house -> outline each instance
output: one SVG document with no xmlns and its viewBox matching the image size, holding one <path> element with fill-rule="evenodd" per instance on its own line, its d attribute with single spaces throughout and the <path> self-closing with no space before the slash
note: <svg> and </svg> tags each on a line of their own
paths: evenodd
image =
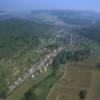
<svg viewBox="0 0 100 100">
<path fill-rule="evenodd" d="M 35 75 L 34 74 L 30 77 L 35 78 Z"/>
<path fill-rule="evenodd" d="M 44 67 L 44 71 L 46 72 L 47 71 L 47 67 Z"/>
<path fill-rule="evenodd" d="M 10 85 L 9 88 L 9 92 L 11 92 L 17 87 L 14 85 Z"/>
</svg>

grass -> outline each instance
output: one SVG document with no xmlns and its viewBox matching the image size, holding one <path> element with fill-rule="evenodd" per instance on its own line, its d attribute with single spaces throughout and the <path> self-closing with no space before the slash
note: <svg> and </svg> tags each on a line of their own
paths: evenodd
<svg viewBox="0 0 100 100">
<path fill-rule="evenodd" d="M 47 95 L 51 87 L 55 82 L 56 81 L 55 77 L 53 77 L 55 78 L 51 77 L 49 78 L 45 80 L 44 79 L 44 83 L 43 81 L 37 88 L 36 87 L 34 91 L 37 97 L 37 100 L 45 100 L 45 98 Z"/>
</svg>

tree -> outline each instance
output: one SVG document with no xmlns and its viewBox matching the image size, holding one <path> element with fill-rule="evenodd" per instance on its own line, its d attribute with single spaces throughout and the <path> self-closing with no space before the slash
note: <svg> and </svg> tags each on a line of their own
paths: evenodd
<svg viewBox="0 0 100 100">
<path fill-rule="evenodd" d="M 81 90 L 79 95 L 81 100 L 84 100 L 86 98 L 87 92 L 86 90 Z"/>
<path fill-rule="evenodd" d="M 100 68 L 100 63 L 97 63 L 96 66 L 99 70 Z"/>
<path fill-rule="evenodd" d="M 30 90 L 24 94 L 24 98 L 21 100 L 37 100 L 36 95 Z"/>
</svg>

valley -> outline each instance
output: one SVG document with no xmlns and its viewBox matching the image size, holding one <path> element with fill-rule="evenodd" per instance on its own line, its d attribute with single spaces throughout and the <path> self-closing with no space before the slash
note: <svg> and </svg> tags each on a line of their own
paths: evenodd
<svg viewBox="0 0 100 100">
<path fill-rule="evenodd" d="M 100 37 L 99 22 L 100 24 L 99 13 L 84 12 L 76 11 L 65 11 L 61 10 L 61 11 L 56 10 L 52 11 L 45 10 L 47 11 L 38 11 L 22 12 L 24 13 L 19 12 L 13 13 L 8 16 L 5 14 L 3 20 L 0 14 L 1 21 L 0 19 L 0 100 L 99 100 L 100 96 L 99 92 L 100 90 L 100 85 L 99 87 L 100 81 L 99 77 L 100 75 L 100 40 L 99 42 Z"/>
</svg>

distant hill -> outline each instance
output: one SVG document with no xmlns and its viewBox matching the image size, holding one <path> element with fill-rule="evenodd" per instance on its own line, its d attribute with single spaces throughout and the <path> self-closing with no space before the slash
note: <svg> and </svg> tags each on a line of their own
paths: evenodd
<svg viewBox="0 0 100 100">
<path fill-rule="evenodd" d="M 95 24 L 90 27 L 83 28 L 79 30 L 75 31 L 78 32 L 78 34 L 82 35 L 92 40 L 100 43 L 100 23 L 97 23 Z"/>
<path fill-rule="evenodd" d="M 32 21 L 40 22 L 41 21 L 43 22 L 44 20 L 55 21 L 56 19 L 61 21 L 67 24 L 80 25 L 84 26 L 83 25 L 87 26 L 95 23 L 99 21 L 97 20 L 100 20 L 100 13 L 83 11 L 79 11 L 63 10 L 33 10 L 35 11 L 29 10 L 31 11 L 22 11 L 9 13 L 5 12 L 2 16 L 2 13 L 0 16 L 0 20 L 3 20 L 13 18 L 19 18 L 26 19 Z M 1 13 L 3 12 L 5 11 L 1 11 Z"/>
<path fill-rule="evenodd" d="M 92 12 L 78 11 L 64 10 L 60 10 L 62 11 L 55 11 L 51 12 L 52 15 L 56 15 L 57 16 L 65 22 L 69 24 L 80 25 L 87 25 L 85 26 L 93 24 L 99 20 L 100 20 L 100 13 Z"/>
<path fill-rule="evenodd" d="M 27 35 L 32 34 L 40 35 L 42 33 L 43 36 L 43 32 L 41 31 L 46 31 L 43 29 L 48 29 L 50 25 L 43 23 L 36 23 L 32 21 L 27 20 L 20 18 L 9 18 L 11 19 L 4 20 L 0 22 L 0 35 L 2 35 L 6 34 L 7 36 L 9 34 L 16 35 L 14 34 L 19 35 L 24 34 L 22 35 L 29 34 Z M 39 32 L 38 34 L 36 33 Z"/>
<path fill-rule="evenodd" d="M 4 20 L 0 22 L 0 52 L 4 52 L 5 48 L 8 48 L 10 52 L 11 51 L 13 52 L 16 48 L 18 49 L 20 47 L 26 46 L 30 47 L 28 46 L 32 47 L 33 45 L 33 47 L 39 42 L 37 42 L 37 38 L 44 38 L 48 36 L 50 32 L 53 28 L 53 27 L 47 24 L 43 23 L 36 23 L 32 21 L 31 23 L 31 21 L 19 18 L 12 18 L 10 19 Z M 0 55 L 0 59 L 1 58 L 4 56 Z M 1 53 L 4 54 L 6 53 Z"/>
</svg>

